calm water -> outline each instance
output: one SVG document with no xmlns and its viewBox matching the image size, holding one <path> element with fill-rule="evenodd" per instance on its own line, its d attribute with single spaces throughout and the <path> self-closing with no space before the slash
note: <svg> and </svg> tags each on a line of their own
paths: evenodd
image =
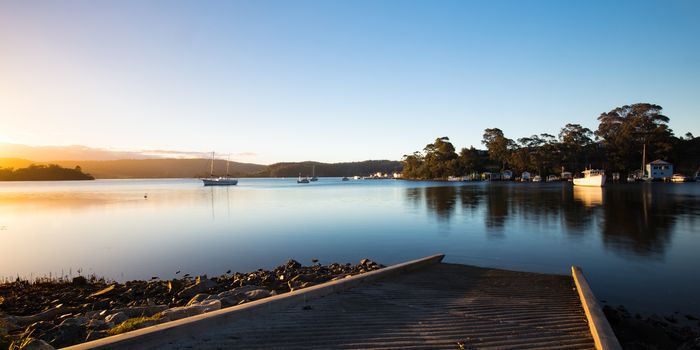
<svg viewBox="0 0 700 350">
<path fill-rule="evenodd" d="M 467 183 L 463 184 L 382 180 L 343 181 L 324 177 L 314 184 L 298 185 L 294 179 L 242 179 L 236 187 L 204 188 L 198 180 L 102 180 L 86 182 L 0 183 L 0 277 L 93 274 L 119 280 L 174 276 L 174 272 L 220 274 L 228 270 L 245 271 L 276 266 L 291 257 L 308 264 L 313 257 L 325 262 L 355 262 L 367 256 L 386 265 L 443 251 L 448 262 L 540 272 L 569 273 L 570 265 L 581 265 L 600 299 L 644 312 L 672 312 L 678 310 L 700 314 L 700 183 L 680 184 L 619 184 L 600 189 L 573 188 L 570 184 Z"/>
</svg>

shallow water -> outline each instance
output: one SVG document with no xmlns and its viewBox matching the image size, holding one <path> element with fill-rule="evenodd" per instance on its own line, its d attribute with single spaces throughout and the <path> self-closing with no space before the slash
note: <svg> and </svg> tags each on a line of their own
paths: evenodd
<svg viewBox="0 0 700 350">
<path fill-rule="evenodd" d="M 700 314 L 700 200 L 700 183 L 676 184 L 620 184 L 599 188 L 574 188 L 568 183 L 451 183 L 380 180 L 354 180 L 343 182 L 336 178 L 322 178 L 314 184 L 296 184 L 295 179 L 242 179 L 236 187 L 203 187 L 199 180 L 102 180 L 79 182 L 0 183 L 0 275 L 29 277 L 92 274 L 118 280 L 175 277 L 175 272 L 217 275 L 230 270 L 245 271 L 276 266 L 291 258 L 308 264 L 313 257 L 325 262 L 356 262 L 365 256 L 387 265 L 441 252 L 448 262 L 539 272 L 568 274 L 571 265 L 581 266 L 598 297 L 612 304 L 624 304 L 633 311 L 670 313 L 676 310 Z"/>
</svg>

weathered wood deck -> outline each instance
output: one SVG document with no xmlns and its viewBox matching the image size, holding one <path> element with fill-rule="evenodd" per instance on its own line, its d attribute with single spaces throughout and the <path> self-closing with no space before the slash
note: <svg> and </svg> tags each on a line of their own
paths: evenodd
<svg viewBox="0 0 700 350">
<path fill-rule="evenodd" d="M 80 348 L 157 348 L 184 349 L 471 349 L 590 349 L 607 347 L 595 343 L 573 277 L 566 276 L 518 272 L 441 263 L 433 263 L 415 270 L 382 275 L 378 278 L 367 278 L 360 285 L 353 281 L 352 288 L 336 288 L 331 294 L 326 286 L 288 299 L 280 295 L 279 303 L 261 300 L 238 313 L 222 310 L 213 316 L 201 315 L 200 319 L 174 321 L 181 323 L 174 326 L 161 325 L 134 332 L 143 334 L 125 335 L 123 340 L 111 342 L 108 337 L 93 345 L 85 344 Z"/>
</svg>

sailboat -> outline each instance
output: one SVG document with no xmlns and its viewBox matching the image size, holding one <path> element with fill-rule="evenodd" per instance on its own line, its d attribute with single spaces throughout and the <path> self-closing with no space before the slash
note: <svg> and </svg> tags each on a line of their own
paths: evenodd
<svg viewBox="0 0 700 350">
<path fill-rule="evenodd" d="M 298 178 L 297 183 L 309 183 L 309 179 L 305 177 L 303 178 L 301 177 L 301 173 L 299 173 L 299 177 Z"/>
<path fill-rule="evenodd" d="M 315 175 L 315 164 L 312 168 L 312 176 L 310 180 L 311 181 L 318 181 L 318 179 Z"/>
<path fill-rule="evenodd" d="M 204 186 L 226 186 L 237 185 L 238 180 L 229 176 L 229 157 L 227 157 L 226 177 L 214 177 L 214 162 L 215 154 L 216 153 L 212 152 L 212 158 L 210 166 L 210 177 L 201 179 L 203 182 Z"/>
</svg>

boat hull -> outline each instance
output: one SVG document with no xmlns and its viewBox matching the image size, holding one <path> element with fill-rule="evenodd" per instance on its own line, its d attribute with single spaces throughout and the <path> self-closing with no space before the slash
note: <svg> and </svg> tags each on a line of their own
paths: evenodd
<svg viewBox="0 0 700 350">
<path fill-rule="evenodd" d="M 230 179 L 223 178 L 219 179 L 202 179 L 204 186 L 230 186 L 237 185 L 238 181 L 237 179 Z"/>
<path fill-rule="evenodd" d="M 573 184 L 576 186 L 600 187 L 603 187 L 605 183 L 606 177 L 607 176 L 603 174 L 601 175 L 596 175 L 588 177 L 581 178 L 577 178 L 573 179 Z"/>
</svg>

